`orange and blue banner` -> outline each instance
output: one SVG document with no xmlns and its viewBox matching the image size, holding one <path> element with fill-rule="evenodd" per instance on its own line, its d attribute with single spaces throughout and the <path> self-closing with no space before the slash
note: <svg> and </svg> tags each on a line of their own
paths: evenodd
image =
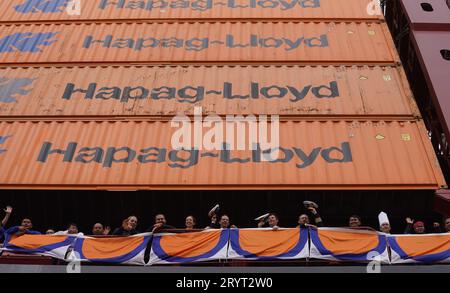
<svg viewBox="0 0 450 293">
<path fill-rule="evenodd" d="M 363 262 L 375 260 L 384 263 L 389 263 L 389 257 L 387 249 L 387 244 L 386 235 L 375 231 L 354 229 L 336 228 L 310 228 L 311 247 L 310 250 L 310 258 L 323 259 L 337 261 L 348 261 Z"/>
<path fill-rule="evenodd" d="M 36 254 L 50 256 L 55 258 L 64 260 L 67 252 L 69 248 L 76 240 L 76 236 L 66 235 L 43 235 L 25 234 L 20 236 L 14 235 L 8 235 L 5 240 L 2 250 L 20 253 Z"/>
<path fill-rule="evenodd" d="M 230 247 L 228 253 L 228 258 L 233 259 L 271 260 L 288 259 L 298 259 L 308 257 L 309 253 L 308 240 L 308 229 L 295 228 L 291 229 L 281 228 L 274 230 L 269 228 L 253 229 L 231 229 L 230 234 Z"/>
<path fill-rule="evenodd" d="M 443 234 L 435 234 L 413 235 L 388 235 L 388 242 L 391 249 L 391 263 L 395 264 L 402 263 L 450 263 L 450 233 Z"/>
<path fill-rule="evenodd" d="M 154 234 L 151 249 L 149 265 L 158 264 L 184 263 L 222 259 L 226 259 L 229 236 L 229 229 L 211 229 L 198 232 L 180 233 L 181 234 L 166 233 Z"/>
<path fill-rule="evenodd" d="M 284 228 L 273 230 L 269 228 L 231 229 L 213 229 L 196 232 L 180 233 L 161 233 L 155 234 L 147 233 L 124 237 L 109 236 L 100 238 L 78 235 L 41 235 L 27 234 L 19 236 L 12 234 L 7 234 L 2 250 L 23 253 L 43 255 L 69 261 L 145 265 L 146 250 L 150 249 L 150 258 L 147 265 L 185 263 L 223 259 L 274 260 L 310 258 L 337 261 L 350 261 L 359 262 L 378 261 L 382 263 L 450 263 L 450 233 L 442 234 L 408 235 L 387 235 L 376 231 L 342 228 L 310 228 L 306 229 L 294 228 L 290 229 Z"/>
<path fill-rule="evenodd" d="M 144 257 L 145 251 L 151 239 L 151 233 L 144 233 L 126 237 L 104 237 L 98 238 L 86 236 L 79 236 L 76 240 L 73 250 L 70 255 L 69 259 L 72 261 L 92 262 L 109 263 L 145 265 Z"/>
</svg>

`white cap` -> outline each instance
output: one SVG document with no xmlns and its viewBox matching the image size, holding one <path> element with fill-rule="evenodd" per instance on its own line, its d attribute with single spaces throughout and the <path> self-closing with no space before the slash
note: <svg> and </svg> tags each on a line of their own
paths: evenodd
<svg viewBox="0 0 450 293">
<path fill-rule="evenodd" d="M 255 217 L 255 221 L 258 221 L 264 219 L 268 217 L 270 213 L 266 213 L 266 214 L 260 216 L 256 218 Z"/>
<path fill-rule="evenodd" d="M 378 216 L 379 224 L 380 226 L 385 223 L 390 224 L 389 221 L 387 214 L 384 212 L 380 212 Z"/>
<path fill-rule="evenodd" d="M 316 209 L 318 209 L 319 205 L 312 201 L 305 200 L 304 202 L 303 200 L 303 205 L 306 207 L 312 206 L 313 207 Z"/>
<path fill-rule="evenodd" d="M 216 210 L 220 207 L 219 204 L 217 204 L 209 211 L 208 215 L 212 215 L 211 214 L 216 212 Z"/>
</svg>

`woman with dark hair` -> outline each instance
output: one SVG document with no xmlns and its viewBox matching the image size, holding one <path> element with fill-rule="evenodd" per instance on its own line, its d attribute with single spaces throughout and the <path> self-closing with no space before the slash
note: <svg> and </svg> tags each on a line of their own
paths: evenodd
<svg viewBox="0 0 450 293">
<path fill-rule="evenodd" d="M 189 230 L 195 229 L 194 228 L 196 224 L 196 221 L 194 216 L 190 215 L 186 217 L 185 224 L 186 228 L 184 229 Z"/>
</svg>

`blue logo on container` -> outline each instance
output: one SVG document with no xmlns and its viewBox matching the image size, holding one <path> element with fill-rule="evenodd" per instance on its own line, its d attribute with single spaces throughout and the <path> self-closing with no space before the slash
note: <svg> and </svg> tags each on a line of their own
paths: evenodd
<svg viewBox="0 0 450 293">
<path fill-rule="evenodd" d="M 26 87 L 30 86 L 35 79 L 25 78 L 0 78 L 0 102 L 6 103 L 10 103 L 17 102 L 17 95 L 27 95 L 32 89 L 26 89 Z"/>
<path fill-rule="evenodd" d="M 9 135 L 5 136 L 0 136 L 0 145 L 4 144 L 5 143 L 7 139 L 8 139 L 13 135 Z M 0 147 L 0 155 L 7 151 L 8 150 Z"/>
<path fill-rule="evenodd" d="M 39 33 L 35 33 L 27 32 L 25 33 L 16 33 L 5 37 L 0 40 L 0 53 L 21 52 L 28 52 L 33 53 L 42 52 L 41 47 L 46 46 L 50 46 L 58 40 L 51 40 L 58 32 Z"/>
<path fill-rule="evenodd" d="M 59 13 L 64 11 L 70 0 L 27 0 L 22 4 L 18 5 L 14 7 L 15 11 L 21 13 L 36 13 L 40 12 L 45 13 Z"/>
</svg>

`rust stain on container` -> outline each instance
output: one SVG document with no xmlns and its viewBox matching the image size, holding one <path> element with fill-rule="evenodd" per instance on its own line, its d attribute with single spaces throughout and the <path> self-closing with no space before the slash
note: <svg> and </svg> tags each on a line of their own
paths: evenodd
<svg viewBox="0 0 450 293">
<path fill-rule="evenodd" d="M 132 20 L 185 19 L 245 19 L 276 18 L 345 19 L 376 19 L 382 16 L 369 15 L 367 11 L 368 5 L 372 0 L 271 0 L 166 0 L 156 1 L 146 0 L 142 1 L 122 0 L 111 1 L 107 0 L 91 0 L 81 1 L 81 9 L 78 16 L 67 9 L 67 1 L 56 0 L 52 1 L 44 0 L 11 0 L 0 2 L 0 22 L 46 21 L 70 21 L 83 20 L 88 21 L 111 20 L 117 21 Z"/>
<path fill-rule="evenodd" d="M 351 22 L 268 22 L 214 22 L 144 23 L 60 24 L 0 25 L 0 63 L 83 63 L 87 62 L 110 63 L 116 62 L 137 63 L 159 63 L 178 62 L 182 63 L 235 62 L 273 62 L 336 63 L 391 64 L 397 62 L 398 57 L 385 23 Z"/>
<path fill-rule="evenodd" d="M 415 121 L 373 121 L 313 120 L 309 119 L 280 123 L 279 156 L 262 161 L 263 154 L 274 152 L 269 148 L 263 147 L 253 150 L 174 150 L 170 143 L 174 133 L 180 128 L 173 128 L 166 122 L 135 121 L 131 122 L 0 122 L 1 145 L 0 160 L 0 188 L 67 189 L 99 188 L 104 189 L 233 189 L 384 189 L 437 189 L 445 184 L 423 124 Z M 222 142 L 227 142 L 236 137 L 236 132 L 224 136 Z M 409 134 L 410 140 L 401 139 L 404 134 Z M 378 140 L 376 135 L 383 135 L 384 139 Z"/>
<path fill-rule="evenodd" d="M 407 84 L 398 67 L 360 66 L 345 67 L 325 66 L 190 66 L 115 66 L 99 67 L 76 67 L 6 68 L 0 69 L 0 116 L 123 116 L 146 115 L 166 116 L 180 114 L 193 115 L 195 107 L 201 107 L 204 114 L 268 114 L 291 115 L 328 115 L 407 116 L 418 117 L 419 113 Z"/>
</svg>

